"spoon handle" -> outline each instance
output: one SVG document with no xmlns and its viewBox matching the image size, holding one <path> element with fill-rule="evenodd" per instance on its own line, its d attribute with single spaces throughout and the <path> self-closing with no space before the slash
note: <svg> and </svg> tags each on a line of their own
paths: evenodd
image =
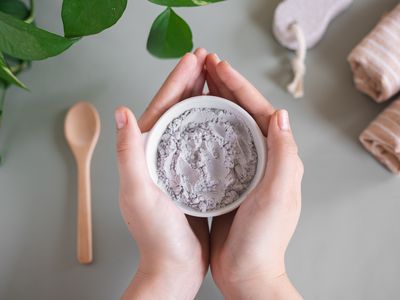
<svg viewBox="0 0 400 300">
<path fill-rule="evenodd" d="M 80 264 L 90 264 L 93 260 L 92 237 L 92 227 L 91 204 L 90 172 L 90 159 L 81 159 L 78 163 L 78 208 L 77 215 L 78 213 L 77 224 L 77 258 Z"/>
</svg>

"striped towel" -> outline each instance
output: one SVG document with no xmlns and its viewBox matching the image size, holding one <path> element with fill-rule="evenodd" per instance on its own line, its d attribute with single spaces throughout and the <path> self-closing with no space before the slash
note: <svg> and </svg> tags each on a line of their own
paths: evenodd
<svg viewBox="0 0 400 300">
<path fill-rule="evenodd" d="M 360 140 L 366 149 L 370 152 L 382 163 L 386 166 L 394 173 L 400 176 L 400 97 L 389 106 L 364 130 L 360 136 Z"/>
<path fill-rule="evenodd" d="M 375 28 L 353 49 L 348 58 L 350 64 L 353 72 L 355 85 L 360 91 L 365 93 L 372 97 L 375 101 L 380 102 L 386 101 L 400 91 L 400 3 L 395 9 L 385 15 Z"/>
</svg>

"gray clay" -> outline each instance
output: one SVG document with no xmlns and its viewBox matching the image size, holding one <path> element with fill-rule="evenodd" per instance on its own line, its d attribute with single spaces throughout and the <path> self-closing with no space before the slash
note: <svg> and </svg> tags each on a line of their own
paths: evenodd
<svg viewBox="0 0 400 300">
<path fill-rule="evenodd" d="M 256 173 L 257 163 L 257 152 L 252 135 L 248 127 L 235 115 L 225 110 L 206 108 L 194 108 L 183 113 L 169 124 L 163 134 L 157 149 L 157 170 L 159 183 L 163 186 L 173 200 L 184 204 L 198 211 L 204 212 L 222 208 L 237 200 L 248 187 Z"/>
</svg>

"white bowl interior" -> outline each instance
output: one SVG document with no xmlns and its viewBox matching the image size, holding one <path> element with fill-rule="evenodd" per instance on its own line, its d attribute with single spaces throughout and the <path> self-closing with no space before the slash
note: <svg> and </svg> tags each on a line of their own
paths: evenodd
<svg viewBox="0 0 400 300">
<path fill-rule="evenodd" d="M 246 190 L 236 201 L 222 208 L 216 210 L 205 212 L 198 211 L 181 203 L 175 202 L 183 211 L 186 214 L 199 217 L 211 217 L 225 214 L 237 208 L 243 201 L 250 192 L 258 183 L 261 179 L 264 173 L 266 162 L 266 142 L 262 133 L 254 119 L 242 108 L 233 102 L 219 97 L 211 96 L 197 96 L 182 101 L 172 107 L 164 113 L 147 135 L 145 141 L 145 149 L 146 159 L 151 178 L 165 193 L 167 193 L 163 186 L 158 183 L 157 166 L 157 149 L 161 137 L 172 120 L 176 118 L 184 112 L 193 108 L 210 108 L 223 109 L 232 113 L 248 126 L 252 134 L 258 157 L 257 168 L 256 173 L 252 181 Z"/>
</svg>

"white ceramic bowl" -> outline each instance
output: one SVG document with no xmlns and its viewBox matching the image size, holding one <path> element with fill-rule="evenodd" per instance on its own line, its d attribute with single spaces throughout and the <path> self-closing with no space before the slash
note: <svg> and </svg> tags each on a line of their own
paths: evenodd
<svg viewBox="0 0 400 300">
<path fill-rule="evenodd" d="M 258 183 L 261 179 L 264 173 L 266 161 L 266 146 L 265 139 L 255 120 L 243 109 L 233 102 L 219 97 L 211 96 L 197 96 L 185 100 L 178 103 L 165 112 L 149 132 L 144 134 L 145 138 L 145 153 L 150 175 L 152 179 L 164 192 L 168 194 L 162 185 L 158 183 L 157 166 L 157 149 L 161 137 L 172 120 L 176 118 L 184 112 L 193 108 L 210 108 L 223 109 L 232 113 L 247 125 L 252 134 L 258 156 L 257 169 L 254 177 L 246 191 L 242 193 L 240 197 L 232 203 L 222 208 L 215 210 L 205 212 L 201 212 L 194 209 L 181 203 L 175 202 L 182 210 L 186 214 L 199 217 L 211 217 L 225 214 L 237 208 L 244 200 L 249 193 Z"/>
</svg>

